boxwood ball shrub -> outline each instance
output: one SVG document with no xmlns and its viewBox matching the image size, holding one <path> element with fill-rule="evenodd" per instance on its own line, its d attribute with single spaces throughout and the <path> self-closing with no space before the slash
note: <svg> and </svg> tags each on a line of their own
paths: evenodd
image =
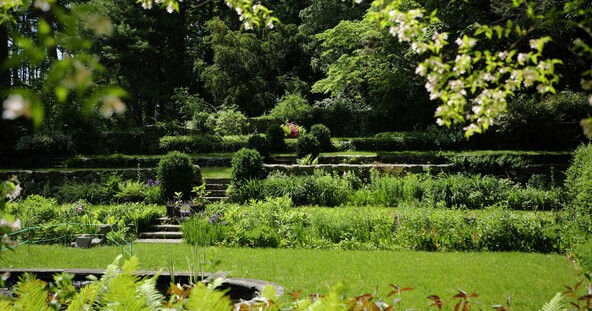
<svg viewBox="0 0 592 311">
<path fill-rule="evenodd" d="M 244 148 L 236 152 L 231 161 L 232 166 L 232 170 L 231 175 L 232 183 L 236 185 L 240 185 L 250 179 L 263 179 L 265 175 L 265 171 L 263 165 L 263 159 L 259 152 L 252 149 Z"/>
<path fill-rule="evenodd" d="M 281 126 L 277 124 L 275 124 L 268 127 L 266 131 L 266 140 L 270 149 L 270 151 L 275 152 L 280 152 L 286 150 L 286 144 L 284 138 L 285 134 Z"/>
<path fill-rule="evenodd" d="M 158 164 L 157 170 L 158 180 L 160 181 L 162 197 L 165 201 L 173 198 L 176 192 L 183 192 L 183 198 L 187 198 L 189 197 L 194 186 L 201 184 L 201 173 L 198 167 L 194 165 L 190 157 L 186 154 L 177 151 L 173 151 L 165 155 Z"/>
<path fill-rule="evenodd" d="M 320 147 L 322 151 L 331 151 L 332 147 L 331 142 L 331 134 L 330 129 L 326 126 L 322 124 L 316 124 L 311 127 L 310 134 L 315 137 L 319 141 Z"/>
<path fill-rule="evenodd" d="M 267 158 L 269 157 L 269 153 L 270 149 L 266 139 L 262 136 L 257 134 L 255 135 L 251 135 L 248 140 L 247 144 L 247 148 L 249 149 L 253 149 L 258 151 L 262 157 Z"/>
<path fill-rule="evenodd" d="M 311 154 L 313 158 L 318 156 L 321 150 L 320 144 L 317 138 L 309 134 L 310 135 L 303 135 L 298 138 L 297 151 L 297 158 L 301 158 L 309 154 Z"/>
</svg>

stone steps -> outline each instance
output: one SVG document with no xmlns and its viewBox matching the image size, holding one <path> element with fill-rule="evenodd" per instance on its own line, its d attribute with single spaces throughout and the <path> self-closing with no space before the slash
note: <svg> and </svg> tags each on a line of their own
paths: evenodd
<svg viewBox="0 0 592 311">
<path fill-rule="evenodd" d="M 153 225 L 149 227 L 150 232 L 143 232 L 139 234 L 139 239 L 135 240 L 135 243 L 158 243 L 179 244 L 183 242 L 183 234 L 181 230 L 181 225 L 174 223 L 170 223 L 171 219 L 167 217 L 159 217 L 160 224 Z"/>
<path fill-rule="evenodd" d="M 183 240 L 181 239 L 170 239 L 152 238 L 148 238 L 144 239 L 138 239 L 133 242 L 138 243 L 154 244 L 156 243 L 173 244 L 179 244 L 183 243 Z"/>
<path fill-rule="evenodd" d="M 181 230 L 181 225 L 177 224 L 160 224 L 158 225 L 152 225 L 150 228 L 151 230 L 159 232 L 180 232 Z"/>
<path fill-rule="evenodd" d="M 182 239 L 183 237 L 183 233 L 179 231 L 157 231 L 155 232 L 144 232 L 140 233 L 140 238 L 157 239 Z"/>
<path fill-rule="evenodd" d="M 206 191 L 209 192 L 208 196 L 205 198 L 211 203 L 219 202 L 224 200 L 227 198 L 226 194 L 226 190 L 230 183 L 230 178 L 203 178 L 206 185 Z"/>
</svg>

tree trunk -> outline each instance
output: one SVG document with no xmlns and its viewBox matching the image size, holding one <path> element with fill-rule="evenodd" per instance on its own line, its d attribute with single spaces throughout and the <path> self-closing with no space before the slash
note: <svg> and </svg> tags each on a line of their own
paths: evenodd
<svg viewBox="0 0 592 311">
<path fill-rule="evenodd" d="M 9 56 L 9 44 L 8 46 L 9 41 L 8 30 L 4 22 L 0 27 L 0 89 L 5 89 L 11 87 L 10 78 L 10 71 L 3 68 L 3 66 L 7 60 Z"/>
<path fill-rule="evenodd" d="M 39 16 L 45 20 L 48 24 L 50 26 L 51 30 L 49 35 L 55 39 L 55 19 L 53 13 L 50 11 L 40 11 L 40 12 Z M 50 61 L 56 60 L 58 57 L 57 48 L 57 44 L 52 45 L 54 46 L 48 46 L 47 49 L 47 54 Z"/>
</svg>

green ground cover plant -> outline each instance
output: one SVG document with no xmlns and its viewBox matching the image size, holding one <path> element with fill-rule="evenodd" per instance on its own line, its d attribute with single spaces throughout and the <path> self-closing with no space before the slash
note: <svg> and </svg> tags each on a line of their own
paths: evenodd
<svg viewBox="0 0 592 311">
<path fill-rule="evenodd" d="M 287 293 L 302 290 L 302 296 L 314 293 L 326 293 L 330 287 L 340 282 L 347 285 L 346 295 L 354 296 L 373 292 L 376 288 L 378 296 L 385 297 L 393 289 L 387 284 L 395 284 L 405 287 L 413 287 L 414 290 L 403 294 L 403 307 L 427 308 L 430 301 L 424 297 L 434 294 L 449 298 L 458 293 L 457 288 L 478 293 L 479 306 L 485 310 L 496 304 L 504 304 L 510 295 L 513 310 L 537 310 L 558 292 L 565 289 L 563 285 L 573 285 L 582 277 L 566 257 L 560 255 L 486 252 L 482 253 L 449 253 L 402 251 L 350 251 L 307 249 L 279 249 L 219 248 L 197 249 L 185 244 L 176 245 L 162 244 L 134 244 L 134 255 L 138 257 L 144 269 L 156 270 L 168 267 L 171 262 L 177 271 L 186 271 L 195 253 L 206 253 L 208 258 L 215 258 L 221 261 L 216 268 L 220 271 L 231 271 L 230 276 L 260 279 L 277 283 L 285 287 Z M 18 247 L 16 251 L 3 254 L 3 266 L 16 268 L 35 267 L 62 268 L 104 268 L 121 252 L 121 248 L 110 246 L 87 249 L 76 249 L 59 246 L 34 245 Z M 453 310 L 453 303 L 445 306 Z"/>
<path fill-rule="evenodd" d="M 243 206 L 227 204 L 210 205 L 203 214 L 184 222 L 182 226 L 185 240 L 190 244 L 201 246 L 223 245 L 230 246 L 343 249 L 353 249 L 374 250 L 379 249 L 437 251 L 492 251 L 565 252 L 576 237 L 554 213 L 515 212 L 500 208 L 496 208 L 479 211 L 470 211 L 412 207 L 402 205 L 397 209 L 372 207 L 310 208 L 294 208 L 290 199 L 280 198 L 261 202 L 252 202 Z"/>
<path fill-rule="evenodd" d="M 15 219 L 19 219 L 22 228 L 41 227 L 37 229 L 25 231 L 12 237 L 21 241 L 30 241 L 37 242 L 45 240 L 50 243 L 61 243 L 65 236 L 68 243 L 79 234 L 86 233 L 96 234 L 100 224 L 116 225 L 118 235 L 128 240 L 134 239 L 139 232 L 146 231 L 150 225 L 156 222 L 157 218 L 163 214 L 163 209 L 154 205 L 135 203 L 126 203 L 114 205 L 92 205 L 82 201 L 70 204 L 59 204 L 54 198 L 45 198 L 37 195 L 33 195 L 19 202 L 11 202 L 7 205 L 6 214 Z"/>
<path fill-rule="evenodd" d="M 162 202 L 160 182 L 154 179 L 150 178 L 146 180 L 134 179 L 123 180 L 120 175 L 112 174 L 104 177 L 97 181 L 93 181 L 71 180 L 58 187 L 57 191 L 53 192 L 53 196 L 61 202 L 70 203 L 76 202 L 80 200 L 93 204 L 102 204 L 132 202 L 142 202 L 150 204 L 157 204 Z"/>
<path fill-rule="evenodd" d="M 513 210 L 557 210 L 562 208 L 566 199 L 560 187 L 549 186 L 543 181 L 523 185 L 504 178 L 490 176 L 455 174 L 439 174 L 435 176 L 428 174 L 410 174 L 397 176 L 372 170 L 369 177 L 362 173 L 350 172 L 340 175 L 323 172 L 317 169 L 312 175 L 292 176 L 281 173 L 273 173 L 265 180 L 248 183 L 229 189 L 228 196 L 232 202 L 243 203 L 253 199 L 288 196 L 297 206 L 307 205 L 338 206 L 344 204 L 360 206 L 372 205 L 377 206 L 396 206 L 400 203 L 417 203 L 440 207 L 478 209 L 496 205 L 506 207 Z M 537 186 L 546 186 L 538 189 Z"/>
</svg>

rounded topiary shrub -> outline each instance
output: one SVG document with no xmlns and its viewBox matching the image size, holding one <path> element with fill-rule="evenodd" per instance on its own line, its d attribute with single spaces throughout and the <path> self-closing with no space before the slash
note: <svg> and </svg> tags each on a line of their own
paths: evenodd
<svg viewBox="0 0 592 311">
<path fill-rule="evenodd" d="M 180 192 L 183 194 L 183 198 L 186 199 L 190 197 L 193 187 L 202 183 L 200 168 L 194 165 L 189 155 L 176 151 L 172 151 L 166 155 L 159 161 L 157 169 L 158 180 L 160 181 L 162 196 L 163 200 L 170 200 L 175 196 L 175 192 Z"/>
<path fill-rule="evenodd" d="M 284 139 L 285 135 L 284 131 L 280 125 L 275 124 L 268 127 L 266 131 L 266 140 L 269 147 L 270 151 L 275 152 L 280 152 L 286 150 L 286 144 Z"/>
<path fill-rule="evenodd" d="M 269 157 L 269 150 L 270 152 L 269 146 L 267 141 L 263 136 L 259 135 L 251 135 L 248 140 L 247 144 L 247 148 L 257 150 L 260 154 L 262 156 L 265 158 Z"/>
<path fill-rule="evenodd" d="M 303 135 L 298 138 L 297 149 L 297 158 L 301 158 L 311 154 L 313 158 L 318 156 L 321 150 L 319 142 L 317 138 L 311 135 Z"/>
<path fill-rule="evenodd" d="M 332 149 L 331 140 L 331 134 L 330 129 L 326 126 L 322 124 L 316 124 L 311 127 L 310 134 L 316 138 L 319 142 L 322 151 L 329 151 Z"/>
<path fill-rule="evenodd" d="M 239 185 L 250 179 L 264 179 L 265 173 L 263 166 L 263 159 L 258 151 L 251 149 L 243 148 L 235 153 L 231 161 L 232 167 L 232 173 L 231 178 L 234 185 Z"/>
</svg>

